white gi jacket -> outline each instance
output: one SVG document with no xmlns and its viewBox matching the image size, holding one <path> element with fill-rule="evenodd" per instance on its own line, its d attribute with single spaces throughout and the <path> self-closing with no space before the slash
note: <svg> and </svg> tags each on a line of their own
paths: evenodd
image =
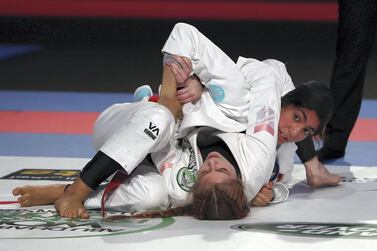
<svg viewBox="0 0 377 251">
<path fill-rule="evenodd" d="M 163 48 L 164 52 L 190 58 L 193 64 L 193 71 L 206 87 L 199 102 L 194 105 L 188 103 L 183 107 L 184 117 L 177 133 L 180 138 L 187 135 L 182 146 L 177 145 L 176 137 L 170 138 L 173 134 L 174 121 L 171 115 L 163 115 L 168 109 L 159 107 L 157 114 L 153 111 L 156 107 L 144 110 L 151 105 L 147 102 L 132 104 L 126 110 L 126 105 L 116 105 L 105 111 L 97 121 L 94 135 L 97 148 L 122 165 L 127 173 L 131 173 L 148 153 L 152 153 L 153 161 L 164 178 L 172 206 L 182 205 L 187 202 L 187 192 L 195 180 L 198 167 L 203 161 L 198 151 L 198 145 L 207 144 L 215 138 L 220 138 L 227 144 L 239 166 L 248 201 L 252 200 L 264 184 L 268 182 L 275 162 L 281 96 L 294 89 L 293 84 L 283 63 L 275 60 L 269 60 L 261 61 L 240 57 L 236 64 L 222 51 L 195 28 L 186 24 L 177 24 L 174 28 Z M 295 144 L 285 144 L 278 149 L 283 154 L 277 155 L 288 158 L 279 158 L 280 166 L 292 166 Z M 212 129 L 200 129 L 193 131 L 196 126 L 205 126 L 221 130 L 216 132 Z M 161 132 L 154 141 L 150 140 L 157 127 Z M 145 191 L 146 186 L 142 186 L 145 195 L 152 191 Z M 135 112 L 142 109 L 143 113 Z M 126 204 L 129 200 L 124 199 Z"/>
<path fill-rule="evenodd" d="M 249 162 L 243 163 L 239 166 L 243 181 L 247 177 L 248 182 L 245 186 L 245 191 L 248 201 L 251 201 L 263 185 L 266 177 L 270 177 L 271 173 L 270 169 L 260 167 L 250 162 L 255 158 L 240 158 L 239 156 L 244 154 L 244 150 L 242 145 L 234 147 L 233 144 L 243 137 L 241 133 L 227 133 L 221 132 L 213 128 L 205 127 L 201 127 L 194 130 L 181 140 L 175 139 L 164 149 L 160 151 L 152 153 L 152 159 L 165 181 L 168 189 L 170 202 L 173 207 L 184 205 L 190 201 L 189 194 L 190 189 L 195 183 L 197 179 L 197 174 L 204 161 L 200 151 L 200 147 L 205 146 L 220 140 L 223 140 L 230 148 L 237 161 L 245 161 L 252 160 Z"/>
<path fill-rule="evenodd" d="M 164 52 L 189 58 L 193 65 L 193 71 L 205 87 L 201 98 L 195 105 L 187 104 L 183 107 L 184 115 L 179 133 L 181 137 L 194 127 L 199 126 L 208 126 L 224 132 L 232 132 L 232 134 L 221 134 L 221 138 L 225 141 L 232 152 L 239 166 L 245 187 L 247 197 L 250 201 L 264 184 L 268 181 L 274 165 L 276 154 L 278 127 L 281 105 L 281 97 L 295 88 L 284 64 L 276 60 L 271 59 L 260 61 L 255 59 L 239 57 L 236 64 L 220 49 L 194 27 L 183 23 L 176 24 L 162 50 Z M 293 158 L 296 147 L 294 143 L 287 143 L 279 148 L 278 161 L 283 170 L 293 167 Z M 264 171 L 255 172 L 254 167 Z"/>
</svg>

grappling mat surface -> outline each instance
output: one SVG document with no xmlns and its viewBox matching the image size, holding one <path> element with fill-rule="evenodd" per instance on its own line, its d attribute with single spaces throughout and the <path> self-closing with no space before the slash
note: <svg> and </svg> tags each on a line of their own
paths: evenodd
<svg viewBox="0 0 377 251">
<path fill-rule="evenodd" d="M 160 219 L 134 220 L 125 219 L 106 221 L 101 218 L 99 212 L 92 211 L 90 220 L 69 220 L 58 217 L 52 206 L 20 208 L 10 192 L 15 186 L 70 182 L 94 153 L 91 147 L 91 126 L 99 112 L 113 103 L 130 101 L 132 95 L 126 94 L 28 92 L 14 92 L 2 91 L 0 97 L 0 250 L 85 250 L 89 249 L 104 250 L 264 250 L 366 250 L 375 250 L 377 245 L 377 121 L 377 102 L 372 100 L 364 101 L 359 120 L 353 133 L 345 158 L 326 165 L 331 171 L 340 174 L 343 178 L 339 186 L 312 190 L 306 183 L 304 169 L 300 163 L 296 165 L 290 185 L 290 197 L 286 202 L 262 208 L 253 208 L 247 218 L 237 221 L 199 221 L 189 217 L 177 217 Z"/>
</svg>

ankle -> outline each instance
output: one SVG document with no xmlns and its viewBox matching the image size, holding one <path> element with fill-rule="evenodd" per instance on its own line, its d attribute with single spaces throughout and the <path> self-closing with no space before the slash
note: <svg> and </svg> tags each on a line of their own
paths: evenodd
<svg viewBox="0 0 377 251">
<path fill-rule="evenodd" d="M 321 162 L 324 161 L 328 160 L 332 160 L 344 157 L 345 153 L 345 151 L 344 150 L 340 150 L 327 147 L 324 147 L 318 150 L 317 149 L 317 154 L 318 158 Z"/>
<path fill-rule="evenodd" d="M 82 202 L 86 200 L 89 195 L 92 191 L 79 177 L 74 183 L 69 186 L 67 186 L 64 192 L 63 196 L 65 195 L 69 196 L 73 196 L 80 200 Z"/>
</svg>

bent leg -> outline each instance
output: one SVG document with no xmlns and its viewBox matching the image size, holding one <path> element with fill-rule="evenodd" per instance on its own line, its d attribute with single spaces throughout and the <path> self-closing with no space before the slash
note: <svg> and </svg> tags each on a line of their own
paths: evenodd
<svg viewBox="0 0 377 251">
<path fill-rule="evenodd" d="M 165 107 L 159 104 L 150 102 L 140 102 L 129 104 L 118 104 L 111 107 L 102 115 L 99 118 L 96 122 L 94 130 L 94 142 L 97 149 L 105 154 L 122 166 L 126 173 L 130 174 L 133 170 L 149 153 L 157 151 L 161 149 L 167 145 L 174 131 L 175 120 L 171 112 Z"/>
<path fill-rule="evenodd" d="M 127 212 L 130 213 L 144 211 L 158 209 L 166 209 L 169 205 L 169 200 L 168 191 L 164 179 L 158 172 L 151 160 L 148 156 L 131 174 L 108 198 L 105 204 L 107 210 Z M 101 200 L 103 193 L 104 187 L 102 187 L 93 194 L 86 200 L 85 205 L 86 208 L 97 209 L 101 208 Z"/>
</svg>

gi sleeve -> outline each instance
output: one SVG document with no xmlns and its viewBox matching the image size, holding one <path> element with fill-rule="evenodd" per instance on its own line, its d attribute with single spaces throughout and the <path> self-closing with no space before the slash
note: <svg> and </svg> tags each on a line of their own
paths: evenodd
<svg viewBox="0 0 377 251">
<path fill-rule="evenodd" d="M 241 117 L 246 117 L 245 110 L 246 112 L 249 98 L 249 89 L 248 85 L 244 79 L 243 75 L 236 63 L 229 57 L 217 46 L 197 29 L 190 25 L 182 23 L 178 23 L 174 27 L 165 44 L 162 50 L 165 53 L 177 55 L 189 58 L 193 65 L 193 71 L 200 80 L 203 85 L 208 89 L 212 99 L 223 113 L 228 117 L 237 120 Z"/>
</svg>

